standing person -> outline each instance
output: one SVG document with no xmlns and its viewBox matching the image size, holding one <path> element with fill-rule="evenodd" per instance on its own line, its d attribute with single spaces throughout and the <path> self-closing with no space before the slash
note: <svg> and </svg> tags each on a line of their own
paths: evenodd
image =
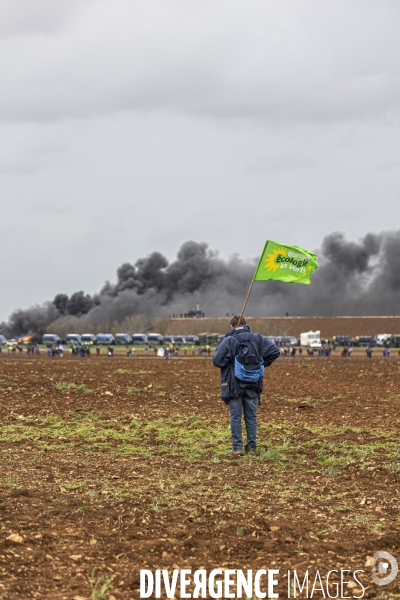
<svg viewBox="0 0 400 600">
<path fill-rule="evenodd" d="M 242 426 L 242 412 L 245 420 L 247 439 L 245 449 L 248 454 L 256 454 L 257 412 L 257 408 L 260 401 L 260 394 L 263 388 L 262 375 L 265 367 L 267 367 L 281 355 L 277 345 L 258 333 L 251 333 L 243 316 L 239 321 L 239 315 L 234 315 L 230 322 L 231 330 L 227 333 L 218 346 L 212 358 L 214 366 L 221 369 L 221 398 L 229 406 L 232 443 L 232 454 L 243 455 Z M 249 380 L 254 376 L 253 381 Z"/>
</svg>

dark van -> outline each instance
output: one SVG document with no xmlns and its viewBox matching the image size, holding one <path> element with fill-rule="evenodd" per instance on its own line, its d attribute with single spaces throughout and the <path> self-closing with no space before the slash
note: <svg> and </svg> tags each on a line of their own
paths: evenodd
<svg viewBox="0 0 400 600">
<path fill-rule="evenodd" d="M 42 337 L 42 344 L 45 345 L 59 344 L 60 342 L 61 341 L 59 336 L 55 334 L 44 334 Z"/>
<path fill-rule="evenodd" d="M 82 334 L 81 337 L 81 342 L 87 344 L 96 344 L 97 340 L 96 335 L 92 334 Z"/>
<path fill-rule="evenodd" d="M 115 343 L 118 344 L 122 345 L 129 344 L 133 341 L 132 340 L 131 336 L 125 333 L 118 333 L 114 335 L 115 339 Z"/>
<path fill-rule="evenodd" d="M 66 339 L 65 337 L 66 344 L 81 344 L 81 335 L 77 334 L 67 334 Z"/>
<path fill-rule="evenodd" d="M 97 338 L 97 344 L 100 345 L 111 345 L 115 344 L 115 340 L 113 335 L 111 334 L 107 334 L 101 333 L 96 336 Z"/>
</svg>

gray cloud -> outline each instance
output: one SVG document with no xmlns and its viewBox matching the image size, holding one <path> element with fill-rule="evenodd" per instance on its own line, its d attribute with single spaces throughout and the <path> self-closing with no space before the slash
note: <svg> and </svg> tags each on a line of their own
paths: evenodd
<svg viewBox="0 0 400 600">
<path fill-rule="evenodd" d="M 0 0 L 0 189 L 1 195 L 0 280 L 7 293 L 2 295 L 1 319 L 5 319 L 16 306 L 26 306 L 63 290 L 70 294 L 81 288 L 93 294 L 117 265 L 158 248 L 171 262 L 178 247 L 187 239 L 208 240 L 225 258 L 237 252 L 244 257 L 257 256 L 267 237 L 308 247 L 318 247 L 327 231 L 345 231 L 351 240 L 361 238 L 366 231 L 391 229 L 400 217 L 398 148 L 400 140 L 399 105 L 400 43 L 397 28 L 400 8 L 396 0 L 311 1 L 271 0 L 188 2 L 184 0 L 84 0 L 59 3 L 48 0 Z"/>
<path fill-rule="evenodd" d="M 342 0 L 328 1 L 322 6 L 316 0 L 300 7 L 294 0 L 285 2 L 252 0 L 245 4 L 237 0 L 207 1 L 195 4 L 150 0 L 144 8 L 141 2 L 128 0 L 70 3 L 62 7 L 49 1 L 35 3 L 35 10 L 28 10 L 25 2 L 2 2 L 7 46 L 1 64 L 3 91 L 0 101 L 1 119 L 49 121 L 88 117 L 122 111 L 151 111 L 160 110 L 221 119 L 251 118 L 273 125 L 287 126 L 296 122 L 389 121 L 398 118 L 400 81 L 399 76 L 400 50 L 396 27 L 400 8 L 390 1 L 377 2 L 361 0 L 349 4 Z M 11 51 L 18 60 L 8 61 Z"/>
<path fill-rule="evenodd" d="M 24 0 L 1 0 L 0 5 L 0 37 L 11 37 L 15 36 L 40 34 L 51 35 L 65 28 L 68 24 L 72 24 L 76 15 L 77 4 L 77 0 L 68 0 L 68 2 L 57 3 L 50 0 L 35 0 L 35 2 L 27 2 Z"/>
</svg>

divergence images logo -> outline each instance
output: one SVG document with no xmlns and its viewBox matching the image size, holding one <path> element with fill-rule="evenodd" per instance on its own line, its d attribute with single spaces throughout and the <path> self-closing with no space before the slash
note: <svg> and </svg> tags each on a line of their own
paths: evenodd
<svg viewBox="0 0 400 600">
<path fill-rule="evenodd" d="M 384 551 L 380 551 L 375 553 L 373 557 L 372 576 L 373 580 L 376 584 L 381 586 L 386 585 L 390 583 L 396 578 L 398 571 L 398 564 L 395 558 L 389 553 Z M 391 569 L 390 573 L 384 577 L 378 577 L 378 575 L 383 575 L 387 573 L 390 564 Z M 383 563 L 381 559 L 383 559 Z"/>
</svg>

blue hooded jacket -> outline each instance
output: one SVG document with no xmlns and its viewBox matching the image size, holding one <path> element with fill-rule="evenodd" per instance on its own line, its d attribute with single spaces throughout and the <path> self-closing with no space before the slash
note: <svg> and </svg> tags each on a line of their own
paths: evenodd
<svg viewBox="0 0 400 600">
<path fill-rule="evenodd" d="M 221 397 L 226 404 L 233 398 L 238 397 L 240 390 L 246 387 L 254 387 L 255 384 L 250 385 L 240 381 L 234 376 L 234 361 L 239 351 L 240 343 L 240 338 L 246 339 L 250 339 L 256 346 L 260 356 L 264 361 L 264 367 L 268 367 L 273 362 L 280 356 L 280 352 L 277 346 L 265 337 L 257 333 L 251 334 L 248 325 L 241 325 L 232 329 L 227 333 L 218 346 L 212 358 L 214 366 L 221 369 Z M 260 389 L 256 383 L 255 388 L 262 390 L 262 381 Z"/>
</svg>

